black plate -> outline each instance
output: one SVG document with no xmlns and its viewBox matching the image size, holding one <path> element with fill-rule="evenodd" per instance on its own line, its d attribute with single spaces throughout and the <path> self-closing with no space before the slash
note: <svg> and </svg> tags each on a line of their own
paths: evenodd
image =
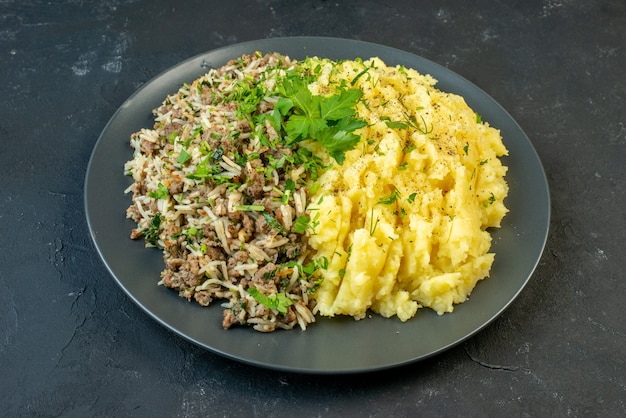
<svg viewBox="0 0 626 418">
<path fill-rule="evenodd" d="M 516 297 L 530 278 L 542 254 L 548 233 L 550 210 L 548 185 L 540 160 L 527 136 L 507 112 L 487 94 L 465 79 L 447 69 L 428 60 L 400 50 L 360 41 L 329 38 L 302 37 L 265 39 L 228 46 L 189 59 L 164 72 L 143 86 L 124 103 L 107 124 L 95 146 L 87 171 L 85 185 L 85 203 L 88 225 L 97 250 L 109 271 L 128 296 L 159 323 L 186 339 L 220 355 L 250 364 L 279 370 L 312 373 L 347 373 L 379 370 L 418 361 L 441 352 L 469 338 L 494 320 Z M 358 321 L 348 318 L 320 319 L 305 332 L 298 330 L 262 334 L 247 328 L 221 329 L 222 308 L 218 305 L 206 308 L 179 298 L 175 292 L 156 285 L 163 266 L 161 250 L 146 249 L 143 242 L 129 240 L 129 233 L 135 225 L 124 217 L 131 198 L 123 192 L 133 180 L 123 175 L 123 164 L 133 156 L 128 142 L 131 134 L 143 127 L 151 127 L 153 122 L 151 111 L 160 105 L 167 94 L 175 93 L 184 82 L 191 82 L 212 67 L 223 66 L 228 60 L 257 50 L 263 52 L 278 52 L 297 59 L 313 56 L 342 59 L 379 57 L 389 65 L 400 64 L 434 76 L 439 89 L 461 95 L 482 118 L 501 131 L 504 142 L 511 155 L 503 160 L 509 168 L 507 176 L 510 192 L 505 202 L 510 212 L 505 218 L 501 229 L 494 231 L 492 249 L 496 255 L 490 278 L 479 283 L 467 302 L 456 307 L 454 314 L 439 316 L 427 309 L 419 310 L 414 318 L 404 323 L 395 318 L 387 319 L 377 316 Z"/>
</svg>

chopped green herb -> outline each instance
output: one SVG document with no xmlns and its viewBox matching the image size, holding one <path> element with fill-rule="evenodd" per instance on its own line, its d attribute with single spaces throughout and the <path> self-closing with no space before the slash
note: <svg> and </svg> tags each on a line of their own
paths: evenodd
<svg viewBox="0 0 626 418">
<path fill-rule="evenodd" d="M 327 269 L 329 265 L 329 260 L 324 256 L 323 256 L 316 259 L 315 260 L 315 264 L 317 268 L 322 269 Z"/>
<path fill-rule="evenodd" d="M 285 231 L 283 227 L 277 219 L 272 215 L 266 212 L 263 212 L 262 214 L 269 226 L 273 229 L 277 231 L 282 234 L 285 234 Z"/>
<path fill-rule="evenodd" d="M 287 313 L 288 309 L 294 302 L 284 293 L 279 293 L 269 296 L 263 294 L 256 287 L 252 287 L 248 289 L 249 294 L 259 303 L 264 306 L 270 309 L 275 310 L 283 314 Z"/>
<path fill-rule="evenodd" d="M 483 204 L 485 207 L 489 207 L 488 206 L 493 204 L 496 200 L 496 199 L 494 195 L 491 191 L 489 199 Z"/>
<path fill-rule="evenodd" d="M 181 164 L 183 164 L 188 161 L 191 157 L 191 155 L 184 149 L 182 149 L 176 161 Z"/>
<path fill-rule="evenodd" d="M 212 180 L 217 184 L 227 184 L 229 190 L 233 190 L 241 185 L 228 173 L 224 173 L 224 169 L 216 162 L 214 162 L 211 155 L 207 155 L 201 162 L 197 164 L 195 171 L 186 175 L 186 177 L 200 182 Z"/>
<path fill-rule="evenodd" d="M 265 210 L 265 206 L 259 205 L 238 205 L 240 206 L 235 206 L 235 210 L 240 211 L 256 211 L 260 212 Z"/>
<path fill-rule="evenodd" d="M 421 125 L 417 120 L 416 116 L 405 111 L 403 121 L 392 121 L 389 117 L 385 116 L 380 117 L 381 120 L 385 121 L 386 126 L 392 129 L 405 129 L 412 128 L 425 135 L 430 133 L 434 130 L 432 127 L 429 129 L 425 120 L 423 116 L 420 115 Z M 419 108 L 416 110 L 420 110 Z"/>
<path fill-rule="evenodd" d="M 200 146 L 200 151 L 202 155 L 207 155 L 212 151 L 208 142 L 202 142 Z"/>
<path fill-rule="evenodd" d="M 385 123 L 388 128 L 395 129 L 406 129 L 409 127 L 406 123 L 398 121 L 391 121 L 391 119 L 387 116 L 381 116 L 380 119 L 385 122 Z"/>
<path fill-rule="evenodd" d="M 377 203 L 379 204 L 383 204 L 387 205 L 392 204 L 396 201 L 399 196 L 400 198 L 400 193 L 396 187 L 394 187 L 391 193 L 388 195 L 379 199 Z"/>
<path fill-rule="evenodd" d="M 295 222 L 293 226 L 293 230 L 295 233 L 302 234 L 304 233 L 309 225 L 311 219 L 310 217 L 305 215 L 302 215 L 297 217 Z"/>
<path fill-rule="evenodd" d="M 370 69 L 374 67 L 374 62 L 372 62 L 370 67 L 367 67 L 356 75 L 353 79 L 350 84 L 353 86 L 357 83 L 358 79 L 360 78 L 367 73 Z"/>
<path fill-rule="evenodd" d="M 164 199 L 168 197 L 169 195 L 168 189 L 163 184 L 159 182 L 157 187 L 157 191 L 149 192 L 149 196 L 156 199 Z"/>
<path fill-rule="evenodd" d="M 403 208 L 401 208 L 400 211 L 397 210 L 393 212 L 394 215 L 400 217 L 402 220 L 406 215 L 406 210 Z"/>
<path fill-rule="evenodd" d="M 190 144 L 193 139 L 193 137 L 189 137 L 187 140 L 183 141 L 179 141 L 180 145 L 181 143 L 184 148 L 190 147 L 189 146 Z"/>
<path fill-rule="evenodd" d="M 377 216 L 376 221 L 374 221 L 374 210 L 372 207 L 370 217 L 370 223 L 369 230 L 370 236 L 373 236 L 380 220 Z"/>
<path fill-rule="evenodd" d="M 420 125 L 415 116 L 416 115 L 405 113 L 405 121 L 407 125 L 411 127 L 425 135 L 429 134 L 433 131 L 433 127 L 428 128 L 426 121 L 421 114 L 420 117 L 422 124 Z"/>
<path fill-rule="evenodd" d="M 410 153 L 417 148 L 416 147 L 414 144 L 409 144 L 405 147 L 404 147 L 402 151 L 405 155 Z"/>
<path fill-rule="evenodd" d="M 159 234 L 160 230 L 160 226 L 162 219 L 161 213 L 157 212 L 150 221 L 150 227 L 143 231 L 145 239 L 147 242 L 155 246 L 159 245 L 158 244 Z"/>
<path fill-rule="evenodd" d="M 224 148 L 218 147 L 214 152 L 212 156 L 213 159 L 216 160 L 221 160 L 224 153 L 223 149 Z"/>
</svg>

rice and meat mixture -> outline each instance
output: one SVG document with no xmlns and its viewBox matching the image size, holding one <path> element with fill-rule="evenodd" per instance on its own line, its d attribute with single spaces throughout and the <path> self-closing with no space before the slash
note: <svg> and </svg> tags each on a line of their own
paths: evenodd
<svg viewBox="0 0 626 418">
<path fill-rule="evenodd" d="M 320 261 L 311 261 L 304 237 L 309 218 L 305 212 L 307 204 L 307 183 L 322 167 L 309 151 L 294 144 L 287 146 L 278 133 L 271 119 L 277 98 L 274 93 L 282 78 L 295 64 L 287 57 L 277 54 L 255 54 L 230 61 L 223 67 L 215 69 L 171 95 L 154 111 L 155 121 L 153 129 L 143 129 L 130 137 L 134 158 L 126 163 L 125 171 L 135 181 L 126 191 L 132 193 L 132 203 L 126 214 L 138 224 L 131 234 L 132 239 L 144 238 L 147 245 L 163 249 L 165 268 L 161 274 L 160 284 L 178 291 L 180 296 L 206 306 L 215 300 L 222 300 L 224 308 L 223 328 L 235 325 L 252 325 L 256 330 L 267 332 L 280 328 L 290 329 L 297 325 L 303 329 L 314 320 L 314 300 L 308 296 L 320 285 L 311 277 Z"/>
</svg>

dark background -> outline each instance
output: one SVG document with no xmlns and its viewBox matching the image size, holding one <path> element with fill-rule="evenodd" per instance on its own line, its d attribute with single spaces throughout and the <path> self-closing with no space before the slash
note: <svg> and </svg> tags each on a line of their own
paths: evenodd
<svg viewBox="0 0 626 418">
<path fill-rule="evenodd" d="M 406 416 L 416 412 L 423 416 L 626 416 L 625 236 L 626 78 L 626 3 L 622 0 L 469 1 L 166 1 L 162 0 L 60 1 L 0 0 L 0 227 L 0 416 Z M 448 67 L 479 86 L 506 108 L 528 134 L 544 165 L 551 189 L 552 220 L 545 252 L 530 283 L 506 312 L 478 335 L 442 354 L 422 362 L 382 372 L 345 376 L 310 376 L 271 371 L 233 362 L 194 346 L 157 324 L 132 303 L 108 274 L 89 237 L 83 205 L 83 181 L 91 151 L 107 121 L 130 94 L 159 73 L 185 59 L 208 50 L 248 40 L 300 35 L 341 37 L 379 43 L 411 52 Z"/>
</svg>

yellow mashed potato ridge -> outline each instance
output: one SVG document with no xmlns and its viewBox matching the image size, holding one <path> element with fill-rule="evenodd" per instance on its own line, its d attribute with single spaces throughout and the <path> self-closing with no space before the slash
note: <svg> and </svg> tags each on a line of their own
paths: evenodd
<svg viewBox="0 0 626 418">
<path fill-rule="evenodd" d="M 315 95 L 333 92 L 333 86 L 351 84 L 362 89 L 363 97 L 357 108 L 358 116 L 367 121 L 369 125 L 356 132 L 363 137 L 357 148 L 347 153 L 343 165 L 336 164 L 318 179 L 319 188 L 311 199 L 310 211 L 318 226 L 308 240 L 319 256 L 328 258 L 328 268 L 320 271 L 323 281 L 315 296 L 319 313 L 324 316 L 349 315 L 361 320 L 369 309 L 386 317 L 396 315 L 403 321 L 413 317 L 419 308 L 428 307 L 440 314 L 453 311 L 453 306 L 466 300 L 478 281 L 488 276 L 495 255 L 489 252 L 492 238 L 486 228 L 498 227 L 507 210 L 503 202 L 508 190 L 504 177 L 506 170 L 498 157 L 508 154 L 498 131 L 482 121 L 460 96 L 439 91 L 434 78 L 403 67 L 387 67 L 378 57 L 364 62 L 354 61 L 335 62 L 313 59 L 322 69 L 319 81 L 309 87 Z M 326 154 L 314 144 L 308 144 L 320 158 Z"/>
</svg>

